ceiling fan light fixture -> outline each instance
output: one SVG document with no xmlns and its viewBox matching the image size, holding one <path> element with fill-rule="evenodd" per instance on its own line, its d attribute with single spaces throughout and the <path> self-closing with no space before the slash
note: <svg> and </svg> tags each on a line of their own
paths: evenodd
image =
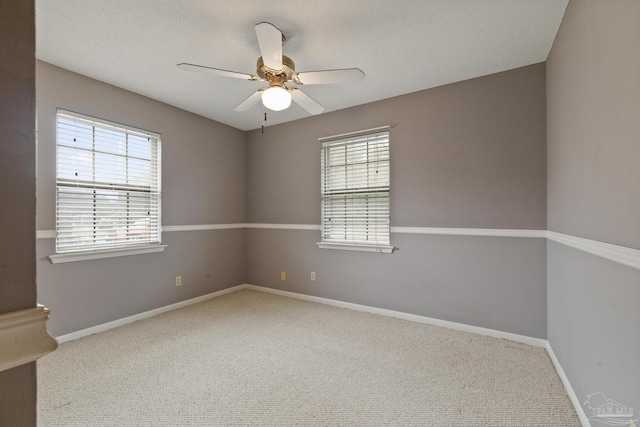
<svg viewBox="0 0 640 427">
<path fill-rule="evenodd" d="M 282 48 L 285 38 L 281 31 L 272 24 L 265 22 L 259 22 L 255 27 L 261 54 L 256 63 L 256 75 L 188 63 L 182 63 L 176 64 L 180 69 L 211 74 L 219 76 L 254 81 L 267 82 L 268 86 L 259 88 L 236 106 L 234 110 L 240 112 L 247 111 L 262 99 L 263 107 L 273 111 L 287 110 L 293 101 L 309 113 L 315 115 L 324 112 L 324 107 L 296 86 L 287 88 L 286 84 L 291 82 L 297 85 L 319 85 L 339 83 L 355 83 L 360 81 L 364 78 L 364 74 L 359 68 L 353 68 L 296 72 L 294 60 L 282 54 Z"/>
<path fill-rule="evenodd" d="M 291 96 L 290 92 L 286 89 L 280 86 L 272 86 L 262 92 L 262 101 L 264 106 L 269 109 L 275 111 L 279 111 L 287 109 L 291 103 Z"/>
</svg>

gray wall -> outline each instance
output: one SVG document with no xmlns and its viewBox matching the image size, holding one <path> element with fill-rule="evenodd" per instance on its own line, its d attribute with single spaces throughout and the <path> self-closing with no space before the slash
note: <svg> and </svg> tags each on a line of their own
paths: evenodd
<svg viewBox="0 0 640 427">
<path fill-rule="evenodd" d="M 396 226 L 546 229 L 545 74 L 544 63 L 527 67 L 453 84 L 267 128 L 263 134 L 258 130 L 247 132 L 247 218 L 249 222 L 320 224 L 320 148 L 317 138 L 391 124 L 391 222 Z"/>
<path fill-rule="evenodd" d="M 547 229 L 640 250 L 640 169 L 637 165 L 640 147 L 640 3 L 633 0 L 611 1 L 571 1 L 546 66 L 539 64 L 306 119 L 245 133 L 44 63 L 38 63 L 38 230 L 54 229 L 55 107 L 59 107 L 159 132 L 163 135 L 163 225 L 228 223 L 316 224 L 320 223 L 320 137 L 391 124 L 392 183 L 391 226 L 420 227 Z M 549 339 L 579 398 L 598 391 L 629 407 L 640 408 L 639 338 L 640 272 L 544 239 L 392 234 L 392 243 L 399 249 L 391 255 L 318 249 L 319 232 L 306 230 L 250 229 L 244 230 L 169 232 L 162 237 L 169 246 L 165 253 L 55 265 L 45 257 L 53 253 L 53 239 L 38 240 L 39 301 L 53 309 L 52 333 L 59 335 L 245 282 L 266 286 Z M 2 68 L 2 140 L 27 141 L 27 145 L 2 144 L 12 157 L 2 156 L 2 181 L 27 183 L 33 176 L 30 103 L 33 46 L 32 15 L 27 25 L 13 17 L 1 29 L 21 36 L 1 39 L 2 54 L 28 53 L 24 63 L 13 60 L 17 70 Z M 32 268 L 19 271 L 2 269 L 0 312 L 33 305 Z M 30 234 L 30 200 L 21 187 L 1 185 L 4 199 L 27 204 L 2 216 L 3 235 L 19 234 L 26 253 L 33 250 L 23 237 Z M 28 408 L 26 417 L 32 416 L 33 366 L 0 374 L 0 387 L 20 388 L 24 394 L 1 393 L 0 407 Z M 182 273 L 185 285 L 176 289 L 173 277 Z M 279 271 L 287 271 L 287 281 L 279 281 Z M 318 273 L 316 282 L 309 281 L 310 270 Z M 4 95 L 11 88 L 19 100 Z M 12 279 L 26 273 L 26 282 Z M 3 236 L 2 257 L 8 254 Z M 1 9 L 0 19 L 12 16 Z M 28 47 L 16 47 L 16 39 Z"/>
<path fill-rule="evenodd" d="M 244 133 L 239 130 L 42 62 L 37 62 L 38 181 L 37 228 L 41 230 L 55 230 L 55 123 L 56 107 L 156 132 L 162 134 L 162 225 L 184 225 L 242 223 L 245 219 L 245 154 Z M 50 332 L 57 336 L 233 286 L 245 282 L 245 230 L 226 230 L 163 232 L 162 240 L 168 247 L 164 252 L 151 254 L 58 264 L 51 264 L 47 257 L 55 252 L 54 239 L 39 239 L 37 246 L 38 282 L 38 301 L 51 309 Z M 183 286 L 175 287 L 176 275 L 183 275 Z"/>
<path fill-rule="evenodd" d="M 35 232 L 35 163 L 36 157 L 35 130 L 35 35 L 34 2 L 29 0 L 17 2 L 2 0 L 0 4 L 0 202 L 2 206 L 0 210 L 0 314 L 17 310 L 35 307 L 36 301 Z M 0 372 L 0 427 L 36 426 L 36 381 L 35 362 L 6 371 Z"/>
<path fill-rule="evenodd" d="M 548 217 L 549 229 L 587 238 L 640 249 L 640 168 L 638 162 L 640 154 L 640 3 L 636 0 L 624 0 L 609 2 L 600 0 L 591 2 L 577 1 L 571 2 L 549 57 L 547 69 L 548 115 Z"/>
<path fill-rule="evenodd" d="M 550 230 L 640 250 L 640 166 L 640 58 L 640 2 L 633 0 L 613 1 L 571 1 L 547 62 L 548 134 L 548 221 Z M 640 271 L 550 242 L 548 250 L 548 339 L 581 401 L 590 393 L 599 392 L 627 407 L 640 408 L 640 333 Z"/>
<path fill-rule="evenodd" d="M 253 223 L 320 224 L 320 137 L 391 124 L 391 226 L 546 229 L 546 168 L 545 65 L 539 64 L 318 116 L 247 133 L 247 221 Z M 318 249 L 315 243 L 320 237 L 318 231 L 248 229 L 247 234 L 247 278 L 249 283 L 439 318 L 541 338 L 546 338 L 546 247 L 543 239 L 412 235 L 391 234 L 392 244 L 399 249 L 392 255 Z M 318 273 L 317 282 L 309 282 L 310 270 Z M 280 270 L 288 273 L 285 283 L 279 280 Z"/>
<path fill-rule="evenodd" d="M 546 229 L 640 250 L 640 168 L 636 165 L 640 152 L 640 3 L 634 0 L 606 1 L 571 1 L 547 64 L 540 64 L 272 127 L 244 133 L 160 103 L 43 63 L 38 63 L 38 230 L 54 229 L 55 107 L 59 107 L 159 132 L 163 135 L 163 225 L 182 225 L 243 222 L 283 224 L 318 224 L 320 220 L 319 137 L 391 124 L 392 181 L 391 226 L 426 227 Z M 45 257 L 53 253 L 53 239 L 38 240 L 39 301 L 53 309 L 51 331 L 57 336 L 244 282 L 427 316 L 548 339 L 580 399 L 598 391 L 629 407 L 640 408 L 639 338 L 640 272 L 544 239 L 392 234 L 392 244 L 399 248 L 391 255 L 318 249 L 319 232 L 306 230 L 247 229 L 243 230 L 168 232 L 162 238 L 169 246 L 165 253 L 55 265 Z M 1 270 L 0 312 L 34 305 L 31 238 L 33 202 L 28 190 L 33 184 L 33 5 L 5 3 L 0 8 L 0 30 L 11 35 L 0 39 L 3 57 L 19 56 L 19 60 L 3 61 L 0 76 L 3 149 L 0 193 L 17 208 L 3 211 L 1 257 L 15 256 L 18 241 L 26 258 L 14 258 L 26 268 Z M 0 412 L 7 420 L 3 407 L 18 408 L 16 424 L 29 425 L 33 416 L 33 365 L 0 374 Z M 176 289 L 173 277 L 182 273 L 185 285 Z M 310 270 L 318 273 L 317 282 L 309 281 Z M 287 271 L 287 281 L 279 281 L 280 271 Z"/>
</svg>

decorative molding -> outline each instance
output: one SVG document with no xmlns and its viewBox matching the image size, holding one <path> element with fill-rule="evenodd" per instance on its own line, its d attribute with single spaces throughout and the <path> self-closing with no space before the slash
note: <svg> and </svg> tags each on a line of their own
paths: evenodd
<svg viewBox="0 0 640 427">
<path fill-rule="evenodd" d="M 213 298 L 241 290 L 248 289 L 317 303 L 390 317 L 457 330 L 514 341 L 538 347 L 546 347 L 547 343 L 545 339 L 536 338 L 480 327 L 412 314 L 362 305 L 275 289 L 247 284 L 242 284 L 233 287 L 145 312 L 91 327 L 57 337 L 58 342 L 63 343 L 128 324 L 136 321 L 149 318 L 165 312 L 181 308 Z"/>
<path fill-rule="evenodd" d="M 546 237 L 546 230 L 510 229 L 485 229 L 463 228 L 416 227 L 403 227 L 391 226 L 390 233 L 415 234 L 444 235 L 478 236 L 497 237 L 509 237 L 542 238 Z M 264 223 L 231 223 L 229 224 L 212 224 L 190 225 L 172 225 L 162 226 L 162 232 L 187 231 L 218 230 L 225 229 L 238 229 L 242 228 L 253 229 L 303 230 L 310 230 L 317 231 L 321 230 L 320 224 L 286 224 Z M 37 230 L 37 239 L 55 238 L 56 234 L 55 230 Z"/>
<path fill-rule="evenodd" d="M 314 224 L 281 224 L 259 223 L 245 223 L 246 228 L 259 229 L 269 229 L 292 230 L 310 230 L 317 231 L 321 230 L 321 226 Z"/>
<path fill-rule="evenodd" d="M 394 251 L 395 247 L 391 246 L 375 245 L 370 245 L 350 243 L 321 242 L 316 242 L 317 246 L 322 249 L 335 249 L 339 250 L 360 251 L 366 252 L 385 253 L 389 254 Z"/>
<path fill-rule="evenodd" d="M 312 302 L 364 312 L 426 324 L 498 338 L 514 341 L 537 347 L 546 347 L 548 341 L 543 339 L 470 325 L 428 317 L 396 311 L 357 304 L 319 297 L 279 290 L 253 285 L 246 284 L 242 289 L 249 289 Z"/>
<path fill-rule="evenodd" d="M 246 224 L 242 223 L 230 223 L 228 224 L 213 224 L 191 225 L 184 225 L 162 226 L 162 232 L 187 231 L 219 230 L 228 229 L 239 229 L 246 228 Z"/>
<path fill-rule="evenodd" d="M 446 235 L 480 236 L 497 237 L 511 237 L 542 238 L 546 237 L 546 230 L 510 229 L 485 229 L 463 228 L 416 227 L 401 227 L 391 226 L 390 233 L 415 234 Z M 252 229 L 306 230 L 312 230 L 317 231 L 321 230 L 320 224 L 286 224 L 264 223 L 231 223 L 229 224 L 212 224 L 190 225 L 172 225 L 162 226 L 162 232 L 212 230 L 245 228 Z M 55 238 L 56 234 L 55 230 L 37 230 L 37 239 Z"/>
<path fill-rule="evenodd" d="M 547 231 L 547 235 L 548 239 L 567 246 L 575 248 L 583 251 L 621 264 L 630 267 L 640 270 L 640 250 L 630 248 L 601 242 L 593 240 L 573 236 L 551 231 Z"/>
<path fill-rule="evenodd" d="M 549 342 L 547 342 L 546 347 L 547 352 L 554 366 L 575 409 L 583 427 L 592 427 L 585 412 L 580 399 L 578 398 L 565 373 Z"/>
<path fill-rule="evenodd" d="M 88 252 L 68 253 L 50 255 L 49 258 L 53 264 L 99 259 L 150 253 L 162 252 L 168 245 L 146 245 L 146 246 L 127 248 L 121 248 Z"/>
<path fill-rule="evenodd" d="M 343 308 L 385 316 L 425 324 L 448 328 L 496 338 L 509 340 L 546 349 L 583 426 L 590 427 L 587 417 L 560 363 L 547 340 L 449 321 L 417 315 L 395 311 L 302 294 L 247 284 L 242 284 L 233 287 L 138 314 L 71 333 L 57 337 L 58 342 L 63 343 L 155 316 L 159 314 L 198 303 L 213 298 L 241 290 L 247 289 Z M 45 329 L 44 332 L 54 344 L 49 349 L 24 363 L 35 359 L 57 348 L 57 342 L 49 337 Z M 2 337 L 3 328 L 2 315 L 0 315 L 0 344 L 3 344 Z M 5 354 L 1 351 L 8 346 L 0 345 L 0 356 Z M 48 310 L 40 308 L 37 310 L 46 310 L 45 321 L 48 317 Z"/>
<path fill-rule="evenodd" d="M 549 342 L 545 339 L 532 337 L 428 317 L 384 309 L 319 297 L 247 284 L 242 284 L 233 287 L 124 318 L 57 337 L 58 342 L 63 343 L 145 319 L 170 311 L 198 303 L 213 298 L 241 290 L 247 289 L 343 308 L 385 316 L 430 325 L 513 341 L 546 349 L 553 364 L 578 415 L 583 427 L 591 427 L 586 414 Z M 57 342 L 48 335 L 44 327 L 49 311 L 43 308 L 23 310 L 29 312 L 39 310 L 39 332 L 44 331 L 49 347 L 42 352 L 37 352 L 22 363 L 35 360 L 53 350 L 57 347 Z M 0 371 L 20 364 L 15 364 L 8 368 L 4 368 L 4 351 L 8 346 L 4 344 L 4 325 L 11 322 L 4 321 L 4 316 L 16 316 L 18 312 L 0 316 Z M 27 318 L 35 314 L 28 313 Z M 17 318 L 24 318 L 20 314 Z"/>
<path fill-rule="evenodd" d="M 546 238 L 546 230 L 520 229 L 488 229 L 466 228 L 450 228 L 428 227 L 396 227 L 392 226 L 389 231 L 392 233 L 415 234 L 444 235 L 477 236 L 492 237 L 509 237 L 532 238 Z"/>
<path fill-rule="evenodd" d="M 63 343 L 108 330 L 151 317 L 170 311 L 199 303 L 206 300 L 220 296 L 240 290 L 245 289 L 245 284 L 236 286 L 183 301 L 148 311 L 123 318 L 63 335 L 56 337 L 59 343 Z"/>
<path fill-rule="evenodd" d="M 48 334 L 46 325 L 49 318 L 49 310 L 39 305 L 38 307 L 0 314 L 0 371 L 4 371 L 33 361 L 55 350 L 59 343 Z"/>
<path fill-rule="evenodd" d="M 415 234 L 461 236 L 535 238 L 545 238 L 582 251 L 640 270 L 640 250 L 606 243 L 546 230 L 524 229 L 500 229 L 456 228 L 424 227 L 407 227 L 391 226 L 389 232 L 400 234 Z M 263 229 L 286 230 L 302 230 L 319 231 L 321 227 L 315 224 L 282 224 L 260 223 L 230 223 L 226 224 L 178 225 L 161 227 L 163 232 L 235 229 Z M 36 235 L 38 239 L 55 238 L 55 230 L 38 230 Z"/>
</svg>

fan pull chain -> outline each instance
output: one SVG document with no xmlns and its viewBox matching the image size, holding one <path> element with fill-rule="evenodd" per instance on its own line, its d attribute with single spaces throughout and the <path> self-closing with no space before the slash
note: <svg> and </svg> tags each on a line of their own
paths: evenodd
<svg viewBox="0 0 640 427">
<path fill-rule="evenodd" d="M 266 123 L 267 119 L 267 113 L 268 112 L 264 111 L 264 119 L 261 129 L 261 133 L 264 134 L 264 123 Z"/>
</svg>

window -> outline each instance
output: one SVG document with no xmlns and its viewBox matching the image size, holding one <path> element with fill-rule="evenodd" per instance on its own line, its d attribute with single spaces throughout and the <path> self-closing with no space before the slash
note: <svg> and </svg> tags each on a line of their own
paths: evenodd
<svg viewBox="0 0 640 427">
<path fill-rule="evenodd" d="M 143 246 L 160 246 L 160 135 L 66 111 L 58 110 L 57 117 L 56 167 L 56 253 L 63 254 L 139 248 Z"/>
<path fill-rule="evenodd" d="M 322 202 L 321 241 L 317 245 L 322 248 L 332 248 L 381 252 L 392 252 L 389 235 L 390 226 L 389 211 L 390 166 L 389 143 L 389 127 L 321 139 L 321 192 Z"/>
</svg>

